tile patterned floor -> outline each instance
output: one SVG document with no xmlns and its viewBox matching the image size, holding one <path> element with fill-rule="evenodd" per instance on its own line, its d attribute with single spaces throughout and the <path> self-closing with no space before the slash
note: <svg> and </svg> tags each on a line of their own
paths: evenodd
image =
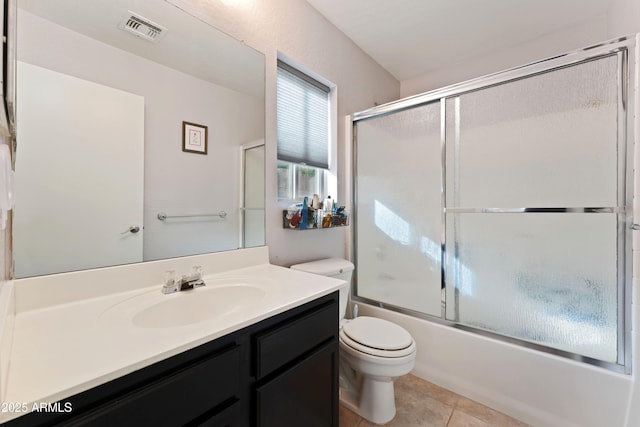
<svg viewBox="0 0 640 427">
<path fill-rule="evenodd" d="M 395 384 L 396 406 L 396 417 L 384 426 L 392 427 L 527 427 L 528 425 L 490 408 L 409 374 L 396 380 Z M 340 427 L 371 427 L 376 426 L 340 405 Z"/>
</svg>

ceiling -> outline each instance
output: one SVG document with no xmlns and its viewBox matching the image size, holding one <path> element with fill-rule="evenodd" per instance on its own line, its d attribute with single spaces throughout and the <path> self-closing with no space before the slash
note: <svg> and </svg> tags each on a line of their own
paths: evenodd
<svg viewBox="0 0 640 427">
<path fill-rule="evenodd" d="M 260 98 L 264 97 L 264 56 L 256 51 L 165 1 L 146 0 L 18 0 L 17 5 L 19 9 L 26 11 L 71 30 L 141 57 L 228 88 Z M 155 43 L 147 41 L 121 29 L 123 18 L 130 15 L 130 11 L 168 29 L 162 39 Z"/>
<path fill-rule="evenodd" d="M 469 59 L 526 42 L 606 13 L 613 0 L 375 0 L 306 0 L 317 10 L 399 80 L 404 80 Z"/>
</svg>

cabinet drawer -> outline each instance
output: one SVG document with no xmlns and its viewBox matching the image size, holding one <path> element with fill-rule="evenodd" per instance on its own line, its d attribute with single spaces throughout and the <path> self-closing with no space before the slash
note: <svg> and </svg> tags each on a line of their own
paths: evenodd
<svg viewBox="0 0 640 427">
<path fill-rule="evenodd" d="M 238 396 L 239 392 L 240 364 L 240 350 L 237 346 L 184 367 L 167 376 L 136 389 L 65 424 L 67 426 L 88 426 L 92 427 L 122 425 L 183 425 L 201 416 L 223 402 Z"/>
<path fill-rule="evenodd" d="M 261 378 L 309 351 L 328 339 L 336 337 L 338 328 L 338 306 L 337 301 L 333 299 L 320 306 L 262 332 L 255 335 L 255 373 L 257 378 Z"/>
</svg>

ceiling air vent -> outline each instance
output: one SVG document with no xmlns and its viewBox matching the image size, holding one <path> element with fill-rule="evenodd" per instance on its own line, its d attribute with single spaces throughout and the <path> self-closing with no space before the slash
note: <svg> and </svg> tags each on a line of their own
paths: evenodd
<svg viewBox="0 0 640 427">
<path fill-rule="evenodd" d="M 119 28 L 123 30 L 131 33 L 140 38 L 156 43 L 163 37 L 168 30 L 164 27 L 152 21 L 133 12 L 128 11 L 128 13 L 120 23 Z"/>
</svg>

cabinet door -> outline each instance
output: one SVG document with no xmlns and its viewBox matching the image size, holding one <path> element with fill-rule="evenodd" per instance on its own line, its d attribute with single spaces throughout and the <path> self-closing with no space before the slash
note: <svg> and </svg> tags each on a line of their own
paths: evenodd
<svg viewBox="0 0 640 427">
<path fill-rule="evenodd" d="M 337 340 L 329 343 L 311 354 L 288 370 L 256 389 L 257 419 L 257 427 L 264 427 L 301 426 L 310 427 L 338 427 L 338 345 Z"/>
</svg>

